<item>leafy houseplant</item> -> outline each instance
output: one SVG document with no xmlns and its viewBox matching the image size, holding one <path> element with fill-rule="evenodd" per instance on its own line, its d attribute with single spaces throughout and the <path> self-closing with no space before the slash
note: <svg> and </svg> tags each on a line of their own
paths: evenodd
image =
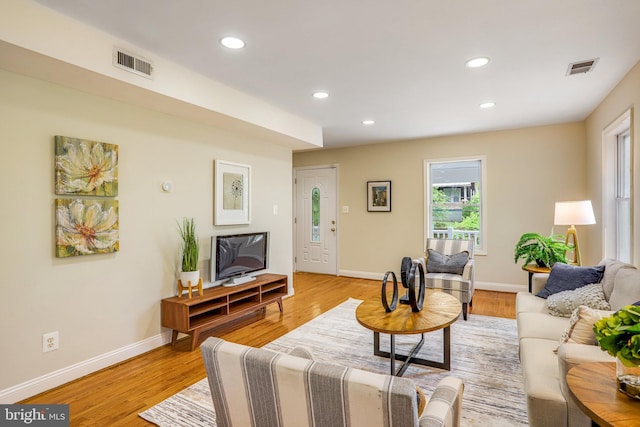
<svg viewBox="0 0 640 427">
<path fill-rule="evenodd" d="M 598 320 L 594 325 L 593 329 L 596 339 L 602 350 L 616 358 L 617 368 L 616 366 L 618 389 L 633 398 L 640 399 L 640 306 L 629 305 L 624 307 L 608 317 Z"/>
<path fill-rule="evenodd" d="M 572 245 L 566 245 L 563 241 L 564 236 L 557 234 L 558 235 L 543 236 L 537 233 L 525 233 L 520 238 L 515 247 L 514 254 L 514 262 L 517 263 L 522 257 L 525 261 L 525 265 L 535 262 L 539 267 L 551 267 L 555 262 L 567 263 L 566 252 L 572 249 Z"/>
<path fill-rule="evenodd" d="M 181 245 L 182 252 L 181 257 L 181 280 L 185 286 L 190 281 L 192 285 L 196 285 L 199 279 L 198 265 L 199 257 L 199 249 L 198 238 L 195 229 L 195 222 L 193 218 L 183 218 L 182 225 L 178 224 L 179 232 L 182 240 Z M 187 273 L 189 272 L 194 272 L 198 275 L 183 276 L 183 273 Z"/>
<path fill-rule="evenodd" d="M 594 331 L 596 335 L 596 339 L 601 348 L 606 351 L 611 355 L 618 358 L 625 366 L 640 366 L 640 306 L 626 306 L 610 316 L 599 320 L 594 325 Z"/>
</svg>

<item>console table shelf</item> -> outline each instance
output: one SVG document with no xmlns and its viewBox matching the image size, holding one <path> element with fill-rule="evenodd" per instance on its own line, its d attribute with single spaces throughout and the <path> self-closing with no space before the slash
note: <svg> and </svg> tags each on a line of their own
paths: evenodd
<svg viewBox="0 0 640 427">
<path fill-rule="evenodd" d="M 178 333 L 190 334 L 191 338 L 191 351 L 196 348 L 201 332 L 217 327 L 234 320 L 244 315 L 263 308 L 272 303 L 277 303 L 281 312 L 283 311 L 282 298 L 288 294 L 288 279 L 286 275 L 268 273 L 257 276 L 255 281 L 231 287 L 218 286 L 213 288 L 205 289 L 202 295 L 189 298 L 176 296 L 163 299 L 161 303 L 161 310 L 162 326 L 172 329 L 172 345 L 176 344 Z"/>
</svg>

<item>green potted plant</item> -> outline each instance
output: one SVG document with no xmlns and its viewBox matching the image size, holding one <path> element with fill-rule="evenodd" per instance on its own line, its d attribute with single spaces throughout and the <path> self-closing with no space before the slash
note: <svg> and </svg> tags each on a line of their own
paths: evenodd
<svg viewBox="0 0 640 427">
<path fill-rule="evenodd" d="M 180 280 L 183 286 L 197 286 L 200 278 L 198 267 L 199 255 L 199 248 L 198 237 L 196 234 L 194 218 L 183 218 L 182 225 L 178 224 L 179 231 L 181 239 L 181 265 Z"/>
<path fill-rule="evenodd" d="M 564 236 L 558 234 L 556 235 L 544 236 L 537 233 L 525 233 L 520 238 L 515 247 L 514 254 L 514 261 L 516 264 L 520 258 L 525 259 L 524 264 L 536 263 L 539 267 L 551 267 L 555 262 L 567 263 L 566 252 L 572 249 L 572 245 L 565 244 L 563 240 Z"/>
<path fill-rule="evenodd" d="M 598 320 L 594 325 L 593 329 L 596 339 L 602 350 L 616 358 L 616 372 L 618 387 L 620 391 L 636 399 L 640 399 L 640 306 L 633 306 L 624 307 L 608 317 Z"/>
</svg>

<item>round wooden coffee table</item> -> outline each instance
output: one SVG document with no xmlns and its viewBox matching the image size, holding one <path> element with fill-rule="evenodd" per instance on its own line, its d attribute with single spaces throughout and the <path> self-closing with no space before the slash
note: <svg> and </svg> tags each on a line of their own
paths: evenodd
<svg viewBox="0 0 640 427">
<path fill-rule="evenodd" d="M 602 427 L 634 427 L 640 424 L 640 402 L 618 391 L 616 377 L 616 364 L 612 362 L 591 362 L 578 365 L 570 369 L 566 377 L 569 390 L 576 404 L 598 425 Z"/>
<path fill-rule="evenodd" d="M 405 304 L 398 304 L 397 309 L 389 313 L 385 312 L 380 298 L 372 298 L 364 301 L 356 308 L 356 319 L 362 326 L 373 331 L 374 335 L 374 355 L 390 358 L 391 364 L 390 370 L 392 375 L 401 376 L 411 363 L 450 370 L 450 325 L 456 321 L 462 312 L 462 305 L 458 299 L 442 291 L 426 289 L 423 309 L 416 313 L 412 312 L 410 306 Z M 415 357 L 424 343 L 424 333 L 442 329 L 444 338 L 443 362 L 424 359 Z M 396 334 L 421 334 L 421 339 L 407 355 L 395 353 L 395 338 Z M 390 334 L 390 352 L 380 350 L 380 333 Z M 395 367 L 395 360 L 405 361 L 396 372 Z"/>
</svg>

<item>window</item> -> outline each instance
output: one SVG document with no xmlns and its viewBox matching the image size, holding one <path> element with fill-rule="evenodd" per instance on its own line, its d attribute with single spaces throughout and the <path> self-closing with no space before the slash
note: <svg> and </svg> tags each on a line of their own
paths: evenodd
<svg viewBox="0 0 640 427">
<path fill-rule="evenodd" d="M 471 159 L 462 159 L 425 161 L 425 173 L 426 227 L 427 237 L 476 240 L 476 251 L 486 251 L 486 244 L 483 232 L 485 219 L 484 208 L 484 199 L 486 190 L 483 186 L 484 178 L 484 172 L 483 168 L 484 158 L 475 158 Z"/>
<path fill-rule="evenodd" d="M 630 129 L 630 109 L 605 130 L 603 138 L 603 149 L 605 161 L 604 172 L 603 199 L 603 236 L 605 257 L 617 259 L 621 261 L 631 263 L 633 249 L 632 244 L 632 218 L 631 214 L 632 198 L 631 184 L 632 180 L 631 164 L 632 144 Z"/>
<path fill-rule="evenodd" d="M 312 230 L 311 228 L 311 242 L 320 242 L 320 190 L 318 187 L 314 187 L 311 192 L 312 197 L 311 212 L 312 216 L 311 221 Z"/>
<path fill-rule="evenodd" d="M 625 262 L 630 263 L 631 259 L 630 253 L 631 249 L 631 232 L 630 228 L 631 214 L 630 210 L 631 190 L 631 155 L 630 132 L 628 128 L 624 133 L 617 135 L 616 142 L 616 202 L 616 250 L 618 259 Z"/>
</svg>

